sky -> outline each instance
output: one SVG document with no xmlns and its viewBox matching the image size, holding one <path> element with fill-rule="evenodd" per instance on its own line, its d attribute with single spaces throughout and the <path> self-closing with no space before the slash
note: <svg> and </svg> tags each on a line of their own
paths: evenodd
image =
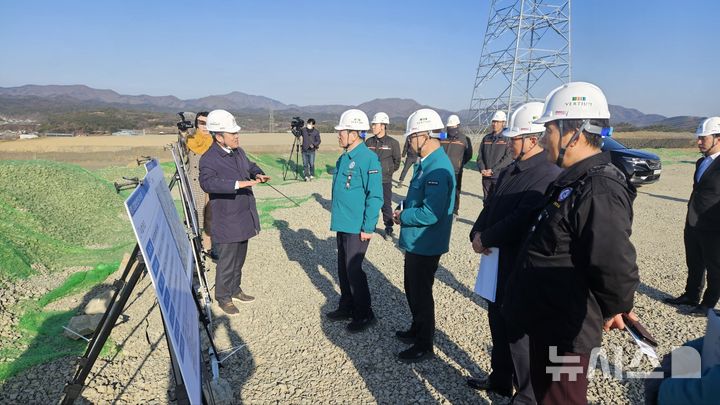
<svg viewBox="0 0 720 405">
<path fill-rule="evenodd" d="M 267 96 L 287 104 L 356 104 L 382 97 L 412 98 L 420 103 L 450 110 L 468 109 L 488 17 L 490 1 L 338 1 L 242 0 L 228 1 L 43 1 L 8 1 L 2 5 L 0 75 L 0 88 L 32 84 L 81 84 L 125 94 L 173 95 L 184 99 L 236 92 Z M 610 103 L 661 115 L 720 115 L 720 86 L 718 37 L 719 0 L 681 1 L 575 0 L 572 5 L 572 79 L 593 82 L 603 89 Z"/>
</svg>

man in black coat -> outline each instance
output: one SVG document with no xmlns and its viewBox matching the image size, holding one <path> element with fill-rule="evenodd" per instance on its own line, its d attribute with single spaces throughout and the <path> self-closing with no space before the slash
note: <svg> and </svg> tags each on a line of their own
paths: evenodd
<svg viewBox="0 0 720 405">
<path fill-rule="evenodd" d="M 302 151 L 304 180 L 309 181 L 314 179 L 315 169 L 315 159 L 316 151 L 318 150 L 321 143 L 321 137 L 319 132 L 315 127 L 316 122 L 314 118 L 309 118 L 307 121 L 306 126 L 302 128 L 301 132 L 302 136 L 302 145 L 301 147 Z"/>
<path fill-rule="evenodd" d="M 492 186 L 494 185 L 501 170 L 512 162 L 512 158 L 508 146 L 506 139 L 502 136 L 502 132 L 505 126 L 506 120 L 506 114 L 502 111 L 497 111 L 492 118 L 491 123 L 492 132 L 483 137 L 478 151 L 477 164 L 479 170 L 482 176 L 483 198 L 487 199 L 492 190 Z"/>
<path fill-rule="evenodd" d="M 383 112 L 378 112 L 374 116 L 371 122 L 371 129 L 374 136 L 366 139 L 364 144 L 372 151 L 376 153 L 381 164 L 382 170 L 382 179 L 383 197 L 384 203 L 381 210 L 383 215 L 384 231 L 383 237 L 386 239 L 392 236 L 393 232 L 392 201 L 392 175 L 399 169 L 401 161 L 401 153 L 399 142 L 386 134 L 387 126 L 389 123 L 389 116 Z"/>
<path fill-rule="evenodd" d="M 691 313 L 698 316 L 705 316 L 709 308 L 714 308 L 720 298 L 720 158 L 720 117 L 711 117 L 704 120 L 697 129 L 697 146 L 704 157 L 697 161 L 693 185 L 693 190 L 688 203 L 688 209 L 684 232 L 685 251 L 688 274 L 685 292 L 679 297 L 665 300 L 670 304 L 681 305 L 695 305 Z M 703 291 L 704 275 L 707 279 L 707 287 L 700 303 L 700 296 Z"/>
<path fill-rule="evenodd" d="M 475 253 L 485 253 L 492 249 L 499 249 L 498 275 L 495 302 L 488 302 L 488 317 L 493 345 L 491 355 L 492 371 L 487 379 L 469 378 L 468 383 L 472 388 L 493 391 L 501 395 L 510 396 L 514 386 L 517 391 L 513 399 L 513 404 L 534 404 L 535 400 L 530 380 L 528 336 L 517 325 L 507 322 L 501 312 L 505 287 L 511 275 L 522 240 L 538 211 L 542 208 L 544 192 L 561 171 L 559 167 L 549 161 L 546 153 L 538 143 L 544 132 L 543 125 L 531 123 L 542 113 L 543 103 L 532 102 L 519 107 L 512 115 L 509 127 L 503 133 L 509 140 L 514 163 L 501 171 L 493 193 L 487 200 L 470 233 L 470 238 Z"/>
<path fill-rule="evenodd" d="M 440 140 L 441 145 L 450 159 L 454 169 L 456 179 L 455 202 L 453 214 L 458 216 L 463 169 L 465 164 L 471 160 L 472 156 L 472 144 L 470 138 L 466 137 L 460 130 L 460 121 L 458 115 L 452 115 L 448 118 L 446 126 L 447 136 Z"/>
<path fill-rule="evenodd" d="M 403 186 L 403 183 L 409 169 L 417 162 L 418 158 L 417 154 L 410 145 L 410 141 L 408 137 L 404 143 L 401 155 L 405 159 L 399 180 L 396 186 L 399 188 Z"/>
<path fill-rule="evenodd" d="M 238 137 L 240 129 L 232 115 L 224 110 L 214 110 L 207 115 L 207 128 L 214 138 L 214 142 L 208 151 L 200 158 L 200 184 L 203 190 L 209 194 L 209 204 L 213 219 L 213 239 L 218 255 L 216 271 L 215 298 L 220 308 L 228 315 L 237 315 L 239 311 L 232 300 L 244 303 L 254 302 L 254 297 L 247 294 L 240 288 L 243 265 L 246 257 L 249 239 L 257 235 L 261 228 L 252 186 L 271 180 L 254 162 L 249 161 L 243 149 L 239 147 Z"/>
<path fill-rule="evenodd" d="M 509 322 L 519 324 L 529 336 L 531 381 L 537 402 L 544 404 L 587 404 L 587 374 L 591 351 L 601 345 L 603 330 L 624 329 L 623 312 L 635 320 L 632 310 L 639 279 L 635 250 L 630 240 L 635 190 L 620 170 L 612 164 L 609 152 L 601 152 L 602 138 L 612 133 L 609 124 L 610 114 L 605 96 L 597 86 L 582 82 L 571 82 L 552 91 L 546 100 L 543 115 L 533 122 L 544 124 L 546 131 L 542 142 L 549 158 L 564 170 L 547 190 L 543 207 L 529 231 L 518 256 L 518 264 L 506 286 L 501 310 Z"/>
</svg>

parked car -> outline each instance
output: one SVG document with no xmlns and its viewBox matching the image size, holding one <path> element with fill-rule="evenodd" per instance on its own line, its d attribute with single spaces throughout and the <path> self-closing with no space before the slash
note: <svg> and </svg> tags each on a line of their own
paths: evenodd
<svg viewBox="0 0 720 405">
<path fill-rule="evenodd" d="M 660 157 L 652 153 L 636 149 L 631 149 L 611 138 L 605 138 L 602 148 L 603 151 L 610 151 L 613 164 L 622 170 L 634 185 L 639 186 L 653 183 L 659 180 L 662 171 L 662 167 Z"/>
</svg>

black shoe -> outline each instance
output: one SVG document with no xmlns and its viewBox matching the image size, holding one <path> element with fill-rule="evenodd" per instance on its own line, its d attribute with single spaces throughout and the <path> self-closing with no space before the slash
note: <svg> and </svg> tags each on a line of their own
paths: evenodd
<svg viewBox="0 0 720 405">
<path fill-rule="evenodd" d="M 416 333 L 413 331 L 410 330 L 406 331 L 396 331 L 395 336 L 396 338 L 404 343 L 409 344 L 414 344 L 416 340 Z"/>
<path fill-rule="evenodd" d="M 255 297 L 247 294 L 242 291 L 237 294 L 232 296 L 232 299 L 237 301 L 241 303 L 250 303 L 254 301 Z"/>
<path fill-rule="evenodd" d="M 328 319 L 332 321 L 341 321 L 348 320 L 352 319 L 352 310 L 338 309 L 325 314 Z"/>
<path fill-rule="evenodd" d="M 394 232 L 392 227 L 386 227 L 383 236 L 383 238 L 387 240 L 393 236 Z"/>
<path fill-rule="evenodd" d="M 699 303 L 699 299 L 693 299 L 688 296 L 689 295 L 683 294 L 676 298 L 667 298 L 663 300 L 666 303 L 673 305 L 684 305 L 697 306 Z"/>
<path fill-rule="evenodd" d="M 401 362 L 406 363 L 414 363 L 423 361 L 432 358 L 434 355 L 432 347 L 430 348 L 425 348 L 414 345 L 408 349 L 398 353 L 398 357 Z"/>
<path fill-rule="evenodd" d="M 697 305 L 690 310 L 690 314 L 697 317 L 703 317 L 707 316 L 708 311 L 709 307 L 705 306 L 701 304 L 702 305 Z"/>
<path fill-rule="evenodd" d="M 468 386 L 476 390 L 481 390 L 495 393 L 502 396 L 508 397 L 512 397 L 512 389 L 499 389 L 492 386 L 489 379 L 475 378 L 471 377 L 466 380 Z"/>
<path fill-rule="evenodd" d="M 353 319 L 346 327 L 347 331 L 351 333 L 357 333 L 365 330 L 376 323 L 376 319 L 374 315 L 370 315 L 369 317 L 361 319 Z"/>
</svg>

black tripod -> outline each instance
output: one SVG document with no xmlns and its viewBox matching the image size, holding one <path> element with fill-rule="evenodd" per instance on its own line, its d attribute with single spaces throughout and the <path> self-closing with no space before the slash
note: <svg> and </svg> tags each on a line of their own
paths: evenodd
<svg viewBox="0 0 720 405">
<path fill-rule="evenodd" d="M 299 176 L 300 167 L 299 162 L 299 158 L 301 143 L 301 136 L 295 136 L 293 143 L 290 150 L 289 156 L 285 163 L 283 171 L 283 180 L 287 180 L 287 175 L 289 171 L 292 162 L 293 152 L 295 153 L 295 158 L 294 162 L 295 166 L 294 174 L 295 174 L 294 180 L 298 180 Z"/>
</svg>

